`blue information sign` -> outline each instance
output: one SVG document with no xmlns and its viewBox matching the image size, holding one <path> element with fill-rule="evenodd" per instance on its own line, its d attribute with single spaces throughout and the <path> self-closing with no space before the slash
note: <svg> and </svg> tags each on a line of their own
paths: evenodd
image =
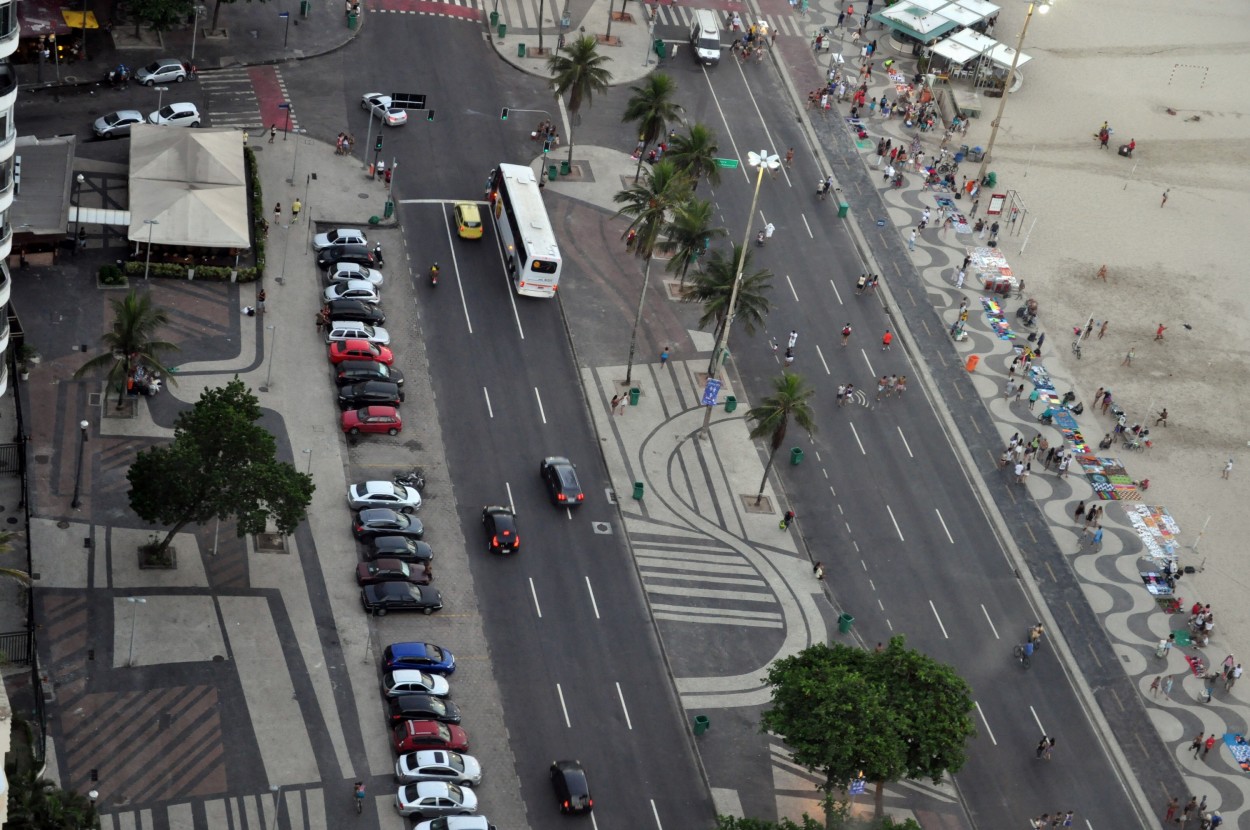
<svg viewBox="0 0 1250 830">
<path fill-rule="evenodd" d="M 710 407 L 716 405 L 719 392 L 723 383 L 717 379 L 713 378 L 709 378 L 706 383 L 703 393 L 701 405 Z"/>
</svg>

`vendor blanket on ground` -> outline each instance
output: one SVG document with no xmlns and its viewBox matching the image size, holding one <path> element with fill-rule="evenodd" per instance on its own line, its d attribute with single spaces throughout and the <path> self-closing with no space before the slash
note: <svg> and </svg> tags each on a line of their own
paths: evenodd
<svg viewBox="0 0 1250 830">
<path fill-rule="evenodd" d="M 1137 504 L 1123 508 L 1130 522 L 1145 548 L 1144 555 L 1149 557 L 1161 566 L 1168 561 L 1176 561 L 1179 544 L 1179 527 L 1164 507 Z"/>
<path fill-rule="evenodd" d="M 1005 340 L 1010 340 L 1016 337 L 1007 321 L 1005 312 L 998 300 L 992 297 L 981 297 L 981 303 L 986 313 L 989 324 L 999 338 Z"/>
<path fill-rule="evenodd" d="M 1118 459 L 1087 454 L 1077 454 L 1076 459 L 1097 495 L 1101 500 L 1138 501 L 1142 498 L 1140 492 Z"/>
<path fill-rule="evenodd" d="M 951 218 L 953 223 L 952 227 L 957 234 L 964 234 L 971 233 L 972 229 L 963 214 L 959 212 L 955 203 L 951 198 L 944 196 L 935 196 L 935 201 L 940 208 L 945 208 Z"/>
</svg>

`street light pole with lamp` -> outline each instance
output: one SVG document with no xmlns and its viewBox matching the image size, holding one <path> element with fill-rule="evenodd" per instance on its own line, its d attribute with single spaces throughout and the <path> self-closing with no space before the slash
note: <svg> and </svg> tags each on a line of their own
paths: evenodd
<svg viewBox="0 0 1250 830">
<path fill-rule="evenodd" d="M 163 93 L 170 89 L 166 86 L 159 86 L 152 88 L 158 92 L 158 113 L 162 107 L 163 103 Z"/>
<path fill-rule="evenodd" d="M 132 597 L 127 597 L 126 602 L 134 606 L 132 613 L 132 624 L 130 634 L 130 639 L 129 654 L 127 666 L 134 666 L 133 658 L 135 627 L 138 610 L 138 605 L 146 604 L 146 598 Z"/>
<path fill-rule="evenodd" d="M 1030 21 L 1035 9 L 1042 15 L 1049 11 L 1052 0 L 1030 0 L 1024 23 L 1019 36 L 1005 83 L 996 116 L 992 123 L 992 129 L 976 179 L 978 185 L 984 182 L 994 146 L 1012 84 L 1013 84 L 1018 63 Z"/>
<path fill-rule="evenodd" d="M 266 393 L 270 391 L 270 384 L 272 372 L 273 358 L 276 348 L 276 325 L 266 325 L 265 329 L 273 332 L 270 338 L 269 351 L 268 366 L 265 384 L 258 390 Z"/>
<path fill-rule="evenodd" d="M 81 504 L 80 494 L 81 492 L 81 479 L 85 450 L 85 444 L 88 439 L 88 430 L 90 425 L 87 420 L 83 420 L 79 423 L 80 431 L 80 440 L 78 449 L 76 469 L 75 484 L 71 507 L 75 509 L 79 508 Z"/>
<path fill-rule="evenodd" d="M 716 378 L 723 364 L 731 326 L 735 313 L 739 290 L 747 256 L 752 221 L 756 210 L 760 189 L 765 171 L 778 169 L 780 162 L 779 156 L 762 149 L 759 153 L 748 151 L 748 164 L 759 169 L 745 228 L 743 242 L 738 260 L 724 325 L 717 340 L 709 363 L 708 374 L 709 380 Z M 701 438 L 707 437 L 713 406 L 708 406 L 700 433 Z"/>
<path fill-rule="evenodd" d="M 206 6 L 197 3 L 193 8 L 194 16 L 193 36 L 190 54 L 190 62 L 194 64 L 199 19 L 206 11 Z"/>
<path fill-rule="evenodd" d="M 81 226 L 81 193 L 82 187 L 85 182 L 85 177 L 82 173 L 78 173 L 75 179 L 75 194 L 74 198 L 75 212 L 74 242 L 75 246 L 75 254 L 79 250 L 78 233 Z"/>
<path fill-rule="evenodd" d="M 147 248 L 145 258 L 145 263 L 144 278 L 146 282 L 149 279 L 150 257 L 152 242 L 152 233 L 155 225 L 159 224 L 159 220 L 149 219 L 143 219 L 144 224 L 147 225 L 149 230 L 148 235 Z"/>
</svg>

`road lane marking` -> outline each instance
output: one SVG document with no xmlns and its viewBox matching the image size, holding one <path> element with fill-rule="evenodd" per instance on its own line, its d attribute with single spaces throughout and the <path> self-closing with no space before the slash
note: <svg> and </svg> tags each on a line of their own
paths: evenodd
<svg viewBox="0 0 1250 830">
<path fill-rule="evenodd" d="M 722 123 L 728 136 L 734 151 L 734 157 L 741 159 L 745 158 L 738 147 L 728 120 L 718 98 L 715 89 L 711 83 L 710 77 L 705 67 L 701 65 L 704 77 L 712 96 L 712 99 L 722 119 Z M 751 178 L 747 170 L 747 164 L 740 164 L 738 167 L 742 172 L 747 183 L 751 184 Z"/>
<path fill-rule="evenodd" d="M 542 618 L 541 608 L 536 593 L 536 589 L 532 578 L 528 579 L 532 597 L 538 618 Z"/>
<path fill-rule="evenodd" d="M 516 512 L 510 487 L 510 483 L 505 482 L 505 487 L 507 492 L 508 502 L 509 507 L 514 513 Z"/>
<path fill-rule="evenodd" d="M 976 708 L 987 733 L 992 743 L 997 747 L 997 742 L 992 729 L 989 725 L 984 712 L 980 706 L 979 703 L 974 701 Z"/>
<path fill-rule="evenodd" d="M 935 512 L 950 543 L 953 544 L 953 538 L 940 512 L 940 510 L 935 508 Z"/>
<path fill-rule="evenodd" d="M 465 316 L 466 323 L 469 333 L 474 333 L 467 305 L 467 298 L 465 294 L 463 282 L 460 278 L 460 273 L 455 250 L 449 211 L 440 208 L 440 213 L 444 220 L 445 230 L 447 234 L 448 247 L 453 263 L 453 271 L 455 275 Z"/>
<path fill-rule="evenodd" d="M 558 682 L 556 686 L 561 708 L 563 713 L 566 725 L 566 728 L 571 728 L 571 724 L 568 712 L 562 692 L 561 686 Z"/>
<path fill-rule="evenodd" d="M 945 639 L 949 639 L 949 635 L 932 600 L 930 600 L 929 603 L 931 610 L 938 624 Z"/>
<path fill-rule="evenodd" d="M 774 139 L 768 122 L 761 112 L 751 85 L 747 80 L 743 67 L 743 62 L 738 60 L 737 65 L 738 72 L 743 82 L 743 86 L 751 101 L 764 132 L 767 137 L 769 145 L 774 148 L 771 152 L 766 149 L 762 152 L 777 154 L 778 144 Z M 788 186 L 794 187 L 783 162 L 778 168 L 784 177 Z M 773 179 L 777 171 L 772 171 Z"/>
<path fill-rule="evenodd" d="M 493 408 L 490 401 L 489 392 L 487 388 L 483 386 L 483 392 L 485 401 L 488 411 L 488 417 L 493 418 Z"/>
<path fill-rule="evenodd" d="M 909 456 L 914 459 L 914 455 L 911 450 L 906 438 L 900 426 L 897 427 L 900 437 L 904 444 Z"/>
<path fill-rule="evenodd" d="M 1001 640 L 1001 637 L 997 631 L 995 626 L 984 604 L 981 604 L 981 609 L 995 638 Z"/>
<path fill-rule="evenodd" d="M 546 425 L 547 421 L 545 415 L 545 411 L 538 387 L 534 386 L 534 391 L 538 407 L 540 411 L 540 417 L 543 424 Z"/>
<path fill-rule="evenodd" d="M 905 541 L 903 535 L 890 506 L 887 504 L 886 506 L 892 522 L 899 537 L 900 541 Z"/>
<path fill-rule="evenodd" d="M 588 576 L 585 577 L 586 584 L 596 619 L 601 619 L 600 613 L 597 604 L 592 586 Z"/>
<path fill-rule="evenodd" d="M 831 371 L 822 351 L 817 344 L 816 349 L 819 357 L 825 369 L 827 375 L 831 375 Z"/>
<path fill-rule="evenodd" d="M 798 302 L 797 292 L 795 288 L 794 284 L 789 274 L 786 274 L 785 277 L 787 283 L 790 288 L 792 295 L 793 299 Z"/>
<path fill-rule="evenodd" d="M 835 281 L 831 278 L 829 281 L 831 286 L 835 292 L 835 296 L 840 306 L 845 304 L 841 297 L 836 285 Z"/>
<path fill-rule="evenodd" d="M 868 367 L 870 375 L 874 378 L 880 377 L 876 373 L 867 354 L 865 350 L 861 348 L 860 350 L 863 357 Z"/>
<path fill-rule="evenodd" d="M 662 826 L 655 803 L 654 799 L 650 799 L 650 802 L 657 827 L 662 830 Z"/>
<path fill-rule="evenodd" d="M 1037 726 L 1043 736 L 1049 735 L 1041 723 L 1040 718 L 1032 705 L 1030 705 L 1029 709 Z"/>
<path fill-rule="evenodd" d="M 623 692 L 618 681 L 615 685 L 625 718 L 626 722 L 627 728 L 632 731 L 632 724 L 625 701 L 624 702 Z"/>
<path fill-rule="evenodd" d="M 863 445 L 853 424 L 853 422 L 848 422 L 851 428 L 858 446 L 861 450 L 861 454 L 866 456 L 866 452 Z"/>
<path fill-rule="evenodd" d="M 808 222 L 805 213 L 800 215 L 809 235 L 809 238 L 814 239 L 814 234 Z"/>
</svg>

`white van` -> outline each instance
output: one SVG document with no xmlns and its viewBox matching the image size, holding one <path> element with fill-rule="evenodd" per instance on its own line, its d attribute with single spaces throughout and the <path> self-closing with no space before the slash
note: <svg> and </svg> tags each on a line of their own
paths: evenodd
<svg viewBox="0 0 1250 830">
<path fill-rule="evenodd" d="M 721 48 L 721 28 L 717 13 L 707 9 L 694 10 L 694 19 L 691 25 L 689 37 L 695 60 L 709 66 L 719 63 Z"/>
</svg>

